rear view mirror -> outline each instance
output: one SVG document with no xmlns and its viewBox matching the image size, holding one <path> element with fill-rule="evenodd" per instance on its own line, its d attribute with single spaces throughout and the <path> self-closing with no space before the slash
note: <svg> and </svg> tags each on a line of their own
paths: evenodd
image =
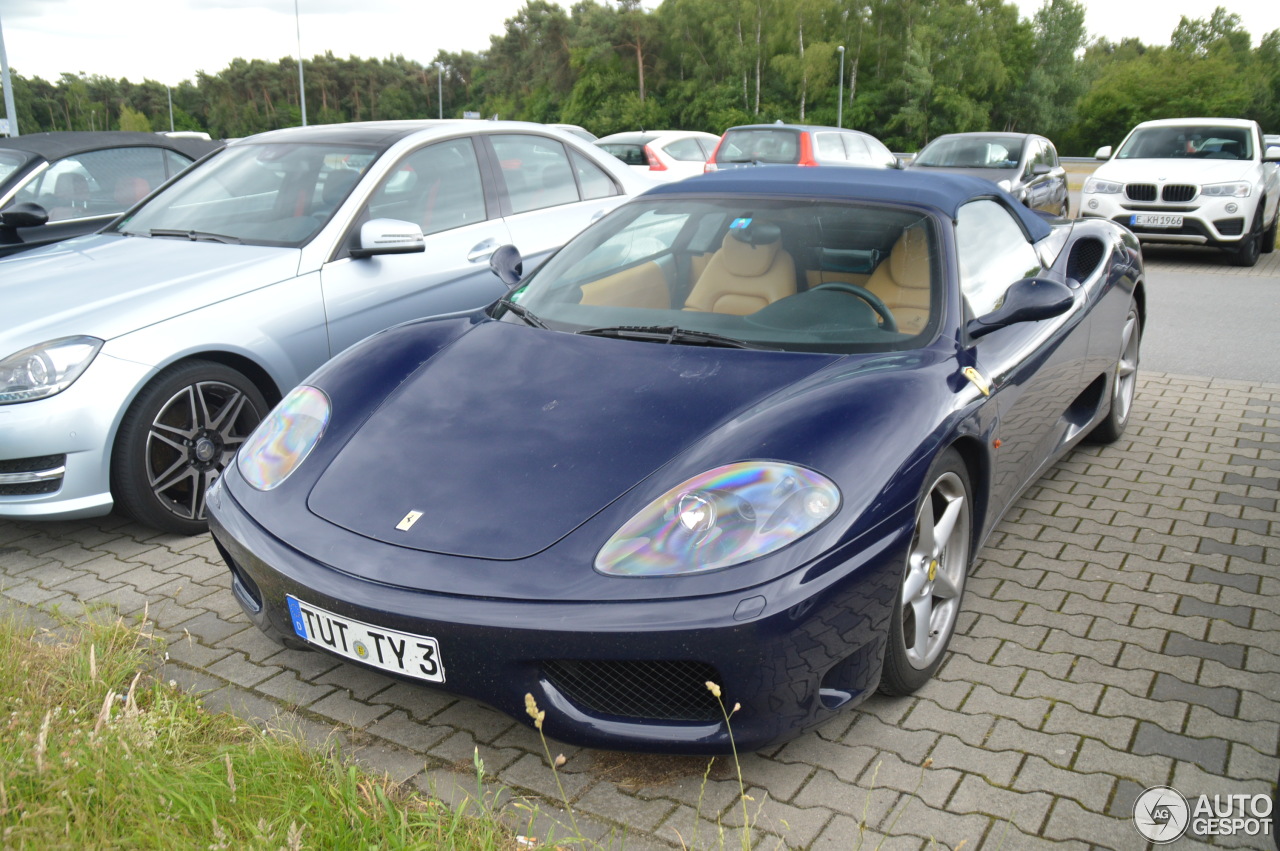
<svg viewBox="0 0 1280 851">
<path fill-rule="evenodd" d="M 358 237 L 358 244 L 349 251 L 352 258 L 361 258 L 382 255 L 424 252 L 425 248 L 424 237 L 420 227 L 408 222 L 391 219 L 374 219 L 362 224 Z"/>
<path fill-rule="evenodd" d="M 1095 153 L 1095 159 L 1100 160 L 1109 160 L 1112 155 L 1112 146 L 1102 146 Z"/>
<path fill-rule="evenodd" d="M 990 313 L 969 322 L 967 328 L 970 337 L 977 338 L 1013 324 L 1052 318 L 1065 313 L 1074 301 L 1071 289 L 1064 283 L 1041 278 L 1027 278 L 1015 282 L 1007 291 L 1000 307 Z"/>
</svg>

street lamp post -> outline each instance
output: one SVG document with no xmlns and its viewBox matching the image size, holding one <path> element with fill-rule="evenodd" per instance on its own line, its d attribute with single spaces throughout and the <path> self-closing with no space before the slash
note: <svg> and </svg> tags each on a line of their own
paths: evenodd
<svg viewBox="0 0 1280 851">
<path fill-rule="evenodd" d="M 438 118 L 443 119 L 443 79 L 444 65 L 441 63 L 436 63 L 437 70 L 438 90 Z"/>
<path fill-rule="evenodd" d="M 305 93 L 302 50 L 300 36 L 300 18 L 298 6 L 298 0 L 295 0 L 295 20 L 297 36 L 298 54 L 298 64 L 299 86 L 301 117 L 302 126 L 307 127 L 307 116 L 305 100 Z"/>
<path fill-rule="evenodd" d="M 845 47 L 841 45 L 836 48 L 840 58 L 839 88 L 838 93 L 838 109 L 837 126 L 842 128 L 843 89 L 844 63 Z"/>
<path fill-rule="evenodd" d="M 5 108 L 5 115 L 7 120 L 8 136 L 15 137 L 19 135 L 17 118 L 12 90 L 10 75 L 4 44 L 2 27 L 0 27 L 0 84 L 3 88 L 3 97 Z"/>
</svg>

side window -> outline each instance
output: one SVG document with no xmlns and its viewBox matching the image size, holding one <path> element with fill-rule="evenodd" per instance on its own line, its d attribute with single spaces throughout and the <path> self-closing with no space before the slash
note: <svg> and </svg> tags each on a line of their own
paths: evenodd
<svg viewBox="0 0 1280 851">
<path fill-rule="evenodd" d="M 392 218 L 419 224 L 426 235 L 484 221 L 487 217 L 480 171 L 472 140 L 468 137 L 429 145 L 405 156 L 393 171 L 388 174 L 374 192 L 368 206 L 369 218 Z"/>
<path fill-rule="evenodd" d="M 817 152 L 819 159 L 830 161 L 843 161 L 847 159 L 844 146 L 838 133 L 814 133 Z"/>
<path fill-rule="evenodd" d="M 842 138 L 846 152 L 846 158 L 849 162 L 861 165 L 868 165 L 873 164 L 871 153 L 865 141 L 859 136 L 852 134 L 844 134 Z"/>
<path fill-rule="evenodd" d="M 583 199 L 590 200 L 614 196 L 620 194 L 620 189 L 611 177 L 604 170 L 577 151 L 570 151 L 571 160 L 579 182 Z"/>
<path fill-rule="evenodd" d="M 958 212 L 956 227 L 957 252 L 959 263 L 961 292 L 973 316 L 983 316 L 998 307 L 1010 285 L 1023 278 L 1033 276 L 1041 270 L 1037 254 L 1014 217 L 1002 205 L 990 200 L 977 200 L 964 205 Z"/>
<path fill-rule="evenodd" d="M 1043 162 L 1052 168 L 1057 168 L 1059 164 L 1058 156 L 1055 148 L 1051 143 L 1043 142 Z"/>
<path fill-rule="evenodd" d="M 38 179 L 23 189 L 20 200 L 29 200 L 41 204 L 49 213 L 50 222 L 97 216 L 113 215 L 127 209 L 167 179 L 163 151 L 158 148 L 139 147 L 111 149 L 87 152 L 55 162 Z"/>
<path fill-rule="evenodd" d="M 182 155 L 170 150 L 165 150 L 165 155 L 166 177 L 172 177 L 180 173 L 192 164 L 193 161 Z"/>
<path fill-rule="evenodd" d="M 664 151 L 674 159 L 682 161 L 704 161 L 706 157 L 695 139 L 690 138 L 675 141 L 665 146 Z"/>
<path fill-rule="evenodd" d="M 509 196 L 513 214 L 517 214 L 579 201 L 579 195 L 573 171 L 561 142 L 544 137 L 511 134 L 490 136 L 499 162 L 501 176 Z"/>
</svg>

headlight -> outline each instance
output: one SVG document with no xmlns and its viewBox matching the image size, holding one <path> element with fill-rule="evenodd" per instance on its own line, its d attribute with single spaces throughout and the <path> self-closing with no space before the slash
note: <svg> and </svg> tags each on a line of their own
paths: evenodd
<svg viewBox="0 0 1280 851">
<path fill-rule="evenodd" d="M 720 569 L 764 556 L 799 540 L 833 515 L 841 503 L 840 491 L 830 480 L 811 470 L 783 463 L 757 461 L 733 463 L 701 474 L 666 492 L 631 519 L 605 544 L 596 557 L 595 570 L 608 575 L 629 576 L 683 575 Z"/>
<path fill-rule="evenodd" d="M 331 404 L 327 396 L 319 389 L 303 385 L 292 390 L 257 427 L 237 454 L 236 461 L 239 472 L 250 485 L 259 490 L 268 491 L 280 485 L 303 462 L 322 436 L 330 418 Z"/>
<path fill-rule="evenodd" d="M 1227 183 L 1205 185 L 1201 187 L 1201 194 L 1205 196 L 1228 197 L 1249 197 L 1252 188 L 1248 182 L 1231 182 Z"/>
<path fill-rule="evenodd" d="M 0 404 L 11 404 L 36 400 L 55 395 L 70 386 L 87 368 L 103 344 L 102 340 L 84 335 L 57 339 L 24 349 L 0 361 Z"/>
<path fill-rule="evenodd" d="M 1083 189 L 1083 194 L 1117 194 L 1123 191 L 1124 184 L 1122 183 L 1104 180 L 1092 177 L 1085 181 Z"/>
</svg>

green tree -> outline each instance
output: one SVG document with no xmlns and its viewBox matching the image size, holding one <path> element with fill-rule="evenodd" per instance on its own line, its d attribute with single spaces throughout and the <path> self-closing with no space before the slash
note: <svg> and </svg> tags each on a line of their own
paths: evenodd
<svg viewBox="0 0 1280 851">
<path fill-rule="evenodd" d="M 146 115 L 125 105 L 120 108 L 119 129 L 126 131 L 151 132 L 153 128 L 149 120 Z"/>
</svg>

